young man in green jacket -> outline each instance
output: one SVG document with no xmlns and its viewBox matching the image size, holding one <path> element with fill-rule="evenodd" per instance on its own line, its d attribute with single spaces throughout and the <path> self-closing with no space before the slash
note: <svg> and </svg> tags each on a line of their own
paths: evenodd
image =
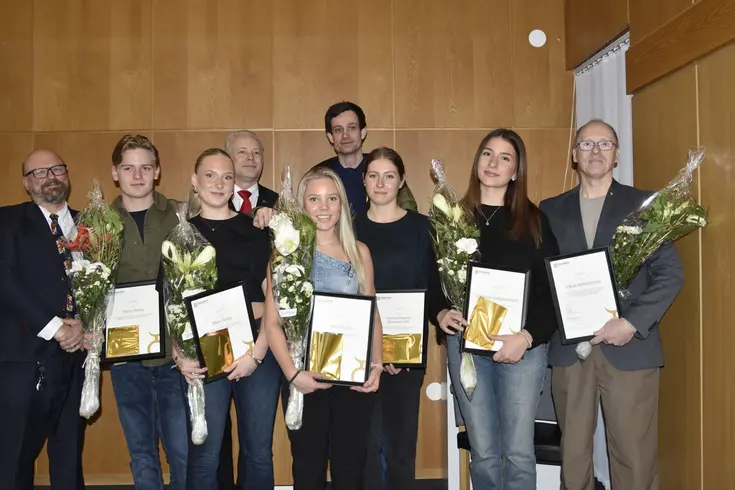
<svg viewBox="0 0 735 490">
<path fill-rule="evenodd" d="M 120 420 L 129 450 L 135 488 L 141 490 L 163 490 L 163 478 L 158 449 L 161 438 L 170 470 L 170 490 L 185 490 L 188 441 L 185 400 L 179 371 L 173 369 L 170 340 L 167 334 L 164 341 L 166 356 L 162 359 L 113 364 L 110 369 Z M 124 241 L 117 279 L 118 284 L 142 281 L 153 281 L 157 279 L 160 262 L 162 242 L 178 222 L 174 202 L 154 190 L 160 175 L 159 151 L 146 137 L 138 135 L 126 135 L 117 144 L 112 154 L 112 176 L 122 192 L 111 204 L 120 214 L 124 224 Z"/>
</svg>

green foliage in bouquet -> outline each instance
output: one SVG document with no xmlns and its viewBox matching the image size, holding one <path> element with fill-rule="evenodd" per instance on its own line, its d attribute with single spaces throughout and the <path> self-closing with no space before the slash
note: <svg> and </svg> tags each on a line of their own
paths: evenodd
<svg viewBox="0 0 735 490">
<path fill-rule="evenodd" d="M 704 150 L 691 152 L 685 168 L 680 171 L 679 175 L 660 191 L 654 194 L 636 211 L 627 218 L 622 225 L 617 228 L 611 243 L 611 257 L 618 287 L 624 289 L 629 286 L 646 260 L 652 256 L 662 245 L 675 241 L 707 224 L 707 211 L 698 204 L 689 191 L 693 173 L 704 159 Z"/>
</svg>

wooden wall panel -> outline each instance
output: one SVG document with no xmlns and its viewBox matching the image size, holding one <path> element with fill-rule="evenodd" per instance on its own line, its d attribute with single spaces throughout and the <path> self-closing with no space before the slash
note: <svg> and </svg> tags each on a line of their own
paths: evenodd
<svg viewBox="0 0 735 490">
<path fill-rule="evenodd" d="M 30 133 L 16 133 L 4 134 L 0 133 L 0 181 L 2 184 L 2 190 L 0 193 L 0 206 L 15 204 L 28 200 L 28 196 L 23 186 L 21 165 L 23 161 L 33 149 L 33 135 Z"/>
<path fill-rule="evenodd" d="M 661 488 L 673 490 L 700 490 L 700 453 L 701 449 L 700 426 L 702 415 L 700 408 L 700 363 L 702 359 L 700 335 L 707 330 L 700 325 L 699 234 L 695 233 L 676 243 L 683 264 L 686 280 L 685 287 L 660 325 L 666 363 L 660 377 L 659 434 Z M 685 164 L 688 150 L 697 146 L 696 74 L 693 65 L 637 93 L 633 99 L 635 182 L 638 188 L 657 190 L 667 184 Z"/>
<path fill-rule="evenodd" d="M 512 35 L 514 106 L 514 126 L 518 128 L 529 127 L 569 127 L 571 123 L 573 73 L 565 71 L 563 0 L 548 0 L 541 2 L 534 0 L 512 0 Z M 529 41 L 529 33 L 537 28 L 546 34 L 547 40 L 545 45 L 539 48 L 533 47 Z"/>
<path fill-rule="evenodd" d="M 628 25 L 628 5 L 636 0 L 607 0 L 600 2 L 592 2 L 588 0 L 565 0 L 566 66 L 570 70 L 579 65 L 626 29 Z"/>
<path fill-rule="evenodd" d="M 510 8 L 510 0 L 465 0 L 461 2 L 449 0 L 394 0 L 396 128 L 477 128 L 513 125 L 513 83 Z"/>
<path fill-rule="evenodd" d="M 34 75 L 33 79 L 34 113 L 34 129 L 38 131 L 127 129 L 149 127 L 151 119 L 151 61 L 150 56 L 151 0 L 101 0 L 90 2 L 79 0 L 36 0 L 34 4 L 33 47 Z"/>
<path fill-rule="evenodd" d="M 105 197 L 110 202 L 119 192 L 111 176 L 111 155 L 115 145 L 126 132 L 51 132 L 35 134 L 34 148 L 47 148 L 56 151 L 62 158 L 68 166 L 71 185 L 70 205 L 79 210 L 87 203 L 87 194 L 94 178 L 98 179 L 102 187 Z M 144 135 L 151 136 L 143 131 L 133 131 Z"/>
<path fill-rule="evenodd" d="M 375 128 L 392 127 L 391 0 L 372 0 L 368 2 L 341 2 L 334 0 L 275 0 L 274 4 L 273 47 L 274 127 L 278 129 L 324 128 L 324 113 L 331 104 L 344 100 L 350 100 L 360 105 L 368 115 L 368 124 Z"/>
<path fill-rule="evenodd" d="M 154 37 L 153 41 L 154 73 L 154 129 L 238 129 L 243 127 L 272 128 L 272 52 L 271 28 L 272 8 L 270 3 L 256 0 L 231 0 L 212 2 L 202 2 L 198 0 L 155 0 L 153 13 Z"/>
<path fill-rule="evenodd" d="M 691 6 L 694 2 L 691 0 L 646 0 L 648 1 L 638 2 L 634 1 L 629 3 L 629 18 L 631 37 L 631 42 L 635 43 L 665 24 Z"/>
<path fill-rule="evenodd" d="M 179 200 L 185 198 L 190 188 L 192 175 L 196 159 L 206 148 L 224 148 L 225 140 L 229 132 L 225 131 L 156 131 L 153 135 L 153 140 L 158 149 L 162 163 L 162 171 L 159 190 L 170 198 Z M 262 182 L 265 186 L 273 188 L 272 160 L 269 156 L 272 145 L 272 131 L 258 131 L 258 135 L 266 151 Z"/>
<path fill-rule="evenodd" d="M 0 58 L 3 62 L 3 74 L 0 78 L 0 131 L 32 131 L 33 105 L 33 5 L 31 1 L 22 2 L 2 1 L 0 5 L 0 29 L 2 40 L 0 44 Z"/>
<path fill-rule="evenodd" d="M 528 189 L 529 198 L 537 204 L 543 199 L 555 196 L 569 190 L 572 173 L 569 156 L 569 130 L 534 129 L 532 130 L 518 130 L 527 148 L 529 170 Z M 567 172 L 567 177 L 565 180 L 565 172 Z"/>
<path fill-rule="evenodd" d="M 735 489 L 735 469 L 730 462 L 735 451 L 735 392 L 732 382 L 735 364 L 731 346 L 735 343 L 735 333 L 732 328 L 732 319 L 735 314 L 735 306 L 732 299 L 735 294 L 733 244 L 735 233 L 735 223 L 733 219 L 735 178 L 735 94 L 732 89 L 732 81 L 735 76 L 735 44 L 731 44 L 698 62 L 699 75 L 700 136 L 709 156 L 700 170 L 702 203 L 710 211 L 710 224 L 702 233 L 702 322 L 703 433 L 704 489 Z"/>
</svg>

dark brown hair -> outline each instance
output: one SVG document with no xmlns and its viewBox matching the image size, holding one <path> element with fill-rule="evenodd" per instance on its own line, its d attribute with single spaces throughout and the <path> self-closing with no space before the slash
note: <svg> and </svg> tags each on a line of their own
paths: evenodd
<svg viewBox="0 0 735 490">
<path fill-rule="evenodd" d="M 525 145 L 521 137 L 513 130 L 501 128 L 491 132 L 484 137 L 477 149 L 469 178 L 469 183 L 467 191 L 462 201 L 471 212 L 478 213 L 481 209 L 481 184 L 478 174 L 478 163 L 483 151 L 489 142 L 495 138 L 500 138 L 512 145 L 516 155 L 516 180 L 509 181 L 503 204 L 508 208 L 511 218 L 510 235 L 512 239 L 517 239 L 529 232 L 538 247 L 542 240 L 540 226 L 540 210 L 528 199 L 527 184 L 528 175 L 527 168 L 527 157 Z"/>
<path fill-rule="evenodd" d="M 390 161 L 395 166 L 400 178 L 403 179 L 405 175 L 405 166 L 401 157 L 395 150 L 387 147 L 380 147 L 373 150 L 365 156 L 363 172 L 363 177 L 367 174 L 369 165 L 374 161 L 380 159 L 385 159 Z"/>
<path fill-rule="evenodd" d="M 205 150 L 200 154 L 196 160 L 194 168 L 194 172 L 196 173 L 204 159 L 208 157 L 218 155 L 223 156 L 232 161 L 231 156 L 225 150 L 218 148 L 210 148 Z"/>
<path fill-rule="evenodd" d="M 117 166 L 121 163 L 125 152 L 130 150 L 139 149 L 148 150 L 153 156 L 157 167 L 160 164 L 158 150 L 148 138 L 144 136 L 127 134 L 120 139 L 116 145 L 112 153 L 112 163 Z"/>
</svg>

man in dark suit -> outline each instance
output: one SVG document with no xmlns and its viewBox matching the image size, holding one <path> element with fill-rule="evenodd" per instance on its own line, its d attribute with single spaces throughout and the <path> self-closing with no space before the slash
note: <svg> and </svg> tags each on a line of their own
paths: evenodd
<svg viewBox="0 0 735 490">
<path fill-rule="evenodd" d="M 241 130 L 232 133 L 227 137 L 224 148 L 233 159 L 235 170 L 235 187 L 230 207 L 238 212 L 253 216 L 258 209 L 263 208 L 270 211 L 275 205 L 278 199 L 278 193 L 258 183 L 262 174 L 264 163 L 264 149 L 262 143 L 255 133 L 245 130 Z M 239 430 L 238 477 L 235 485 L 233 462 L 232 431 L 231 417 L 227 417 L 218 471 L 218 482 L 221 490 L 231 490 L 237 488 L 247 489 L 247 483 L 242 484 L 239 482 L 247 482 L 248 460 L 244 442 L 247 436 L 243 429 Z M 253 403 L 263 406 L 265 413 L 275 412 L 265 405 L 276 406 L 278 398 L 278 391 L 274 390 L 275 398 L 269 393 L 263 393 L 262 400 L 254 400 Z M 269 421 L 263 420 L 264 427 L 268 427 Z M 274 380 L 275 387 L 279 380 Z"/>
<path fill-rule="evenodd" d="M 278 193 L 258 183 L 262 174 L 264 162 L 264 150 L 261 142 L 255 133 L 245 130 L 232 132 L 227 138 L 225 144 L 225 149 L 232 158 L 235 166 L 235 187 L 231 204 L 233 209 L 244 214 L 252 214 L 253 210 L 260 207 L 273 208 L 278 198 Z"/>
<path fill-rule="evenodd" d="M 75 307 L 66 274 L 72 256 L 63 247 L 64 239 L 74 232 L 73 214 L 66 202 L 69 186 L 67 167 L 55 153 L 47 150 L 36 150 L 22 164 L 23 183 L 31 198 L 31 202 L 0 208 L 0 303 L 3 314 L 0 338 L 0 385 L 5 393 L 0 398 L 0 419 L 4 427 L 0 431 L 0 488 L 4 490 L 33 490 L 34 463 L 47 438 L 52 489 L 64 490 L 84 488 L 81 469 L 81 452 L 83 433 L 83 420 L 79 414 L 82 380 L 79 351 L 84 347 L 83 327 L 80 321 L 74 319 Z"/>
<path fill-rule="evenodd" d="M 549 362 L 552 366 L 552 393 L 558 421 L 562 432 L 562 490 L 592 490 L 594 486 L 593 463 L 593 439 L 599 402 L 602 406 L 608 437 L 613 489 L 638 490 L 658 490 L 658 406 L 659 368 L 664 364 L 658 324 L 683 286 L 683 272 L 675 248 L 670 244 L 664 246 L 646 262 L 629 287 L 630 297 L 622 302 L 620 318 L 612 319 L 596 332 L 591 353 L 584 361 L 578 358 L 574 345 L 562 345 L 559 332 L 550 341 Z M 539 206 L 548 216 L 562 255 L 609 245 L 616 229 L 629 214 L 640 206 L 650 193 L 620 184 L 611 176 L 619 157 L 617 135 L 611 125 L 595 119 L 578 129 L 573 155 L 581 185 L 561 195 L 544 201 Z"/>
</svg>

